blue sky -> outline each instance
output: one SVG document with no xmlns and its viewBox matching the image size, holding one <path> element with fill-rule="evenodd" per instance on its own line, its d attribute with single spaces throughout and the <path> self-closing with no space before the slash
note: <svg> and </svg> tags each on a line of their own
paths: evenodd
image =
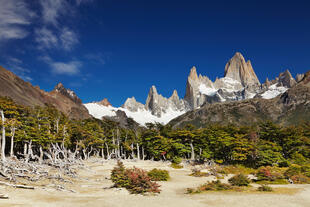
<svg viewBox="0 0 310 207">
<path fill-rule="evenodd" d="M 138 101 L 145 102 L 149 88 L 154 84 L 162 95 L 170 96 L 175 88 L 181 97 L 184 96 L 187 76 L 191 67 L 195 65 L 198 71 L 212 79 L 223 76 L 225 64 L 238 50 L 248 59 L 250 59 L 257 75 L 262 82 L 267 78 L 272 79 L 287 68 L 294 76 L 298 73 L 303 73 L 310 69 L 310 3 L 306 1 L 224 1 L 143 0 L 0 0 L 0 64 L 25 79 L 47 91 L 51 90 L 60 81 L 68 88 L 73 89 L 84 102 L 96 101 L 107 97 L 113 105 L 120 106 L 129 97 L 135 96 Z"/>
</svg>

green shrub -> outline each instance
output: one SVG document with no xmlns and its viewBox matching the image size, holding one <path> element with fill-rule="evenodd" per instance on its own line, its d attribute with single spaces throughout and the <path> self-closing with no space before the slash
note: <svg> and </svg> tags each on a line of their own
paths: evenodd
<svg viewBox="0 0 310 207">
<path fill-rule="evenodd" d="M 186 190 L 188 195 L 189 194 L 195 193 L 195 189 L 191 188 L 187 188 Z"/>
<path fill-rule="evenodd" d="M 228 190 L 232 189 L 232 186 L 228 184 L 223 183 L 222 184 L 220 180 L 216 180 L 216 181 L 209 182 L 203 185 L 198 188 L 199 191 L 219 191 Z"/>
<path fill-rule="evenodd" d="M 114 183 L 115 188 L 116 187 L 122 187 L 126 188 L 129 192 L 134 194 L 155 193 L 160 193 L 159 185 L 155 182 L 151 181 L 151 179 L 148 175 L 147 172 L 141 169 L 136 168 L 130 169 L 126 169 L 121 161 L 118 161 L 116 167 L 112 170 L 111 175 L 111 179 Z"/>
<path fill-rule="evenodd" d="M 239 174 L 234 176 L 228 180 L 230 184 L 231 183 L 234 186 L 248 186 L 250 182 L 251 181 L 247 178 L 248 177 L 242 174 Z"/>
<path fill-rule="evenodd" d="M 224 174 L 228 175 L 226 174 L 255 174 L 256 172 L 256 170 L 254 169 L 245 167 L 241 165 L 229 165 L 225 166 L 221 166 L 223 167 L 218 166 L 217 169 L 218 169 L 218 173 Z"/>
<path fill-rule="evenodd" d="M 115 166 L 111 173 L 111 179 L 114 184 L 114 187 L 125 187 L 125 188 L 129 185 L 129 181 L 128 178 L 125 173 L 126 173 L 126 170 L 123 163 L 120 161 L 118 161 L 117 164 L 116 168 Z"/>
<path fill-rule="evenodd" d="M 272 187 L 271 187 L 267 185 L 260 185 L 262 186 L 258 187 L 258 191 L 271 192 L 273 191 Z"/>
<path fill-rule="evenodd" d="M 173 163 L 169 166 L 175 169 L 179 169 L 183 168 L 183 166 L 179 164 L 178 164 Z"/>
<path fill-rule="evenodd" d="M 301 174 L 302 170 L 302 167 L 301 166 L 296 164 L 293 164 L 286 170 L 285 175 L 285 176 L 289 178 L 290 177 L 296 175 Z"/>
<path fill-rule="evenodd" d="M 310 164 L 306 164 L 308 165 L 303 165 L 301 168 L 302 173 L 306 176 L 309 177 L 310 177 Z"/>
<path fill-rule="evenodd" d="M 173 165 L 174 164 L 178 164 L 178 165 L 182 162 L 182 158 L 178 157 L 173 157 L 172 160 Z"/>
<path fill-rule="evenodd" d="M 295 164 L 301 165 L 304 164 L 307 160 L 303 155 L 297 152 L 295 152 L 294 154 L 293 152 L 292 159 Z"/>
<path fill-rule="evenodd" d="M 163 170 L 154 168 L 153 170 L 152 168 L 152 170 L 148 172 L 148 176 L 150 177 L 152 181 L 165 181 L 169 180 L 170 176 L 169 177 L 169 172 L 167 170 Z"/>
<path fill-rule="evenodd" d="M 190 176 L 199 177 L 205 177 L 209 176 L 209 173 L 203 172 L 202 172 L 199 170 L 195 168 L 196 169 L 192 169 L 192 174 L 191 172 Z"/>
</svg>

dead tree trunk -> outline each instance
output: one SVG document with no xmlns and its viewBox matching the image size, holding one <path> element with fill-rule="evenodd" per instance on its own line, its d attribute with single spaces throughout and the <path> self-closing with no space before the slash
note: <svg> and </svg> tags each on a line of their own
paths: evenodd
<svg viewBox="0 0 310 207">
<path fill-rule="evenodd" d="M 5 146 L 6 142 L 5 129 L 5 119 L 3 110 L 1 110 L 0 113 L 1 113 L 2 125 L 2 135 L 1 150 L 1 157 L 2 161 L 5 161 Z"/>
<path fill-rule="evenodd" d="M 139 144 L 138 143 L 136 144 L 137 148 L 137 159 L 140 160 L 140 153 L 139 148 Z"/>
<path fill-rule="evenodd" d="M 39 148 L 40 152 L 39 159 L 39 164 L 42 164 L 43 160 L 43 150 L 41 144 Z"/>
<path fill-rule="evenodd" d="M 111 154 L 109 152 L 109 147 L 107 143 L 105 143 L 106 147 L 107 155 L 107 159 L 110 160 L 111 158 Z"/>
<path fill-rule="evenodd" d="M 120 158 L 120 135 L 118 127 L 117 130 L 117 158 Z"/>
<path fill-rule="evenodd" d="M 16 131 L 15 127 L 12 127 L 11 132 L 11 140 L 10 153 L 10 157 L 13 157 L 14 155 L 14 143 L 15 129 Z"/>
<path fill-rule="evenodd" d="M 28 152 L 27 154 L 28 149 L 27 146 L 28 146 L 26 142 L 24 144 L 24 154 L 25 162 L 27 163 L 29 159 L 28 156 Z"/>
<path fill-rule="evenodd" d="M 192 140 L 190 144 L 191 150 L 191 160 L 195 160 L 195 156 L 194 147 L 192 142 Z"/>
<path fill-rule="evenodd" d="M 105 159 L 104 152 L 104 145 L 102 143 L 101 150 L 101 155 L 103 159 Z"/>
<path fill-rule="evenodd" d="M 146 160 L 145 159 L 144 147 L 142 145 L 142 160 Z"/>
<path fill-rule="evenodd" d="M 131 147 L 131 154 L 133 160 L 135 158 L 134 153 L 134 146 L 132 142 Z"/>
</svg>

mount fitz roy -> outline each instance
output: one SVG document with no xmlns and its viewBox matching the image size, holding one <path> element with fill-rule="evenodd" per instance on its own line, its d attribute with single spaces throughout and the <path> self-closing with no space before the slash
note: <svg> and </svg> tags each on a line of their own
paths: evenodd
<svg viewBox="0 0 310 207">
<path fill-rule="evenodd" d="M 218 78 L 213 82 L 206 76 L 198 75 L 196 67 L 192 67 L 188 76 L 186 86 L 186 91 L 184 99 L 180 98 L 176 90 L 174 90 L 170 98 L 167 98 L 158 93 L 156 87 L 152 86 L 149 91 L 147 99 L 145 104 L 137 102 L 134 97 L 128 98 L 122 106 L 117 108 L 112 106 L 106 98 L 100 102 L 96 102 L 84 104 L 92 116 L 99 118 L 105 117 L 114 120 L 120 120 L 120 116 L 124 118 L 130 117 L 140 124 L 144 125 L 149 122 L 158 122 L 163 124 L 167 124 L 171 120 L 189 111 L 208 105 L 215 103 L 237 101 L 254 98 L 267 99 L 271 99 L 283 93 L 294 86 L 303 79 L 303 74 L 298 74 L 295 80 L 288 70 L 282 73 L 275 80 L 268 80 L 268 77 L 262 85 L 257 77 L 251 64 L 250 60 L 246 61 L 241 53 L 237 52 L 228 62 L 225 67 L 224 77 Z"/>
<path fill-rule="evenodd" d="M 86 119 L 92 116 L 99 119 L 106 118 L 120 123 L 120 125 L 125 127 L 133 123 L 131 119 L 143 126 L 149 122 L 153 123 L 158 122 L 163 124 L 174 123 L 176 127 L 189 123 L 193 123 L 197 125 L 214 121 L 223 121 L 227 119 L 226 115 L 222 113 L 223 110 L 230 114 L 232 120 L 236 123 L 238 118 L 252 110 L 261 111 L 259 115 L 262 119 L 268 117 L 271 119 L 278 117 L 275 121 L 283 120 L 287 123 L 287 120 L 277 116 L 286 116 L 287 105 L 285 100 L 282 108 L 272 110 L 280 112 L 276 115 L 269 110 L 273 104 L 280 104 L 272 102 L 281 96 L 289 94 L 292 99 L 298 99 L 299 108 L 306 108 L 293 120 L 306 119 L 310 114 L 309 101 L 310 93 L 308 89 L 308 84 L 301 84 L 308 81 L 310 72 L 303 74 L 298 74 L 295 80 L 287 69 L 274 80 L 267 80 L 261 85 L 255 73 L 250 61 L 246 61 L 240 53 L 236 53 L 228 62 L 225 67 L 224 73 L 224 77 L 218 78 L 213 82 L 206 76 L 197 73 L 197 69 L 192 67 L 188 76 L 186 86 L 186 90 L 184 98 L 180 98 L 176 90 L 173 91 L 171 97 L 167 98 L 160 95 L 154 85 L 150 89 L 145 104 L 137 102 L 134 97 L 128 98 L 121 107 L 113 107 L 107 99 L 97 102 L 83 104 L 80 98 L 71 90 L 66 88 L 59 82 L 51 92 L 42 91 L 38 86 L 33 86 L 28 82 L 26 82 L 11 72 L 0 66 L 0 96 L 9 97 L 18 104 L 32 107 L 39 106 L 51 105 L 68 116 L 72 119 Z M 249 107 L 249 111 L 243 111 L 245 104 Z M 246 117 L 243 121 L 254 116 L 254 114 Z M 291 111 L 293 117 L 297 113 Z M 236 111 L 240 111 L 241 115 L 236 114 Z M 309 97 L 305 95 L 309 92 Z M 272 100 L 270 103 L 266 100 Z M 246 101 L 250 101 L 248 105 Z M 197 121 L 199 117 L 201 120 Z"/>
</svg>

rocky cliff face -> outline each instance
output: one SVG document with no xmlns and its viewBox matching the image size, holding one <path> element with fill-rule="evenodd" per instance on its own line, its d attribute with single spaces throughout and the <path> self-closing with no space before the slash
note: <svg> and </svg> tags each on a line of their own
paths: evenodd
<svg viewBox="0 0 310 207">
<path fill-rule="evenodd" d="M 237 52 L 228 62 L 225 67 L 225 74 L 224 76 L 232 79 L 237 81 L 241 83 L 243 87 L 249 86 L 252 85 L 260 85 L 260 83 L 255 73 L 249 59 L 247 63 L 241 53 Z"/>
<path fill-rule="evenodd" d="M 133 98 L 128 98 L 125 102 L 122 107 L 129 110 L 129 111 L 136 112 L 140 110 L 141 111 L 145 109 L 145 106 L 143 104 L 136 101 L 135 97 L 131 97 Z"/>
<path fill-rule="evenodd" d="M 7 70 L 0 66 L 0 96 L 6 96 L 11 98 L 17 103 L 23 105 L 32 107 L 37 105 L 40 106 L 44 106 L 45 104 L 49 104 L 55 107 L 67 115 L 71 118 L 76 119 L 82 119 L 91 117 L 80 99 L 76 95 L 73 91 L 64 88 L 64 87 L 61 83 L 56 86 L 54 90 L 49 93 L 42 90 L 38 87 L 34 87 L 29 83 L 24 81 L 17 76 L 11 72 Z"/>
<path fill-rule="evenodd" d="M 152 86 L 149 91 L 145 106 L 145 109 L 151 111 L 152 114 L 158 117 L 160 117 L 169 110 L 178 111 L 186 110 L 186 107 L 183 100 L 179 99 L 178 95 L 176 90 L 175 89 L 171 97 L 167 99 L 160 94 L 157 93 L 157 90 L 155 86 Z"/>
</svg>

